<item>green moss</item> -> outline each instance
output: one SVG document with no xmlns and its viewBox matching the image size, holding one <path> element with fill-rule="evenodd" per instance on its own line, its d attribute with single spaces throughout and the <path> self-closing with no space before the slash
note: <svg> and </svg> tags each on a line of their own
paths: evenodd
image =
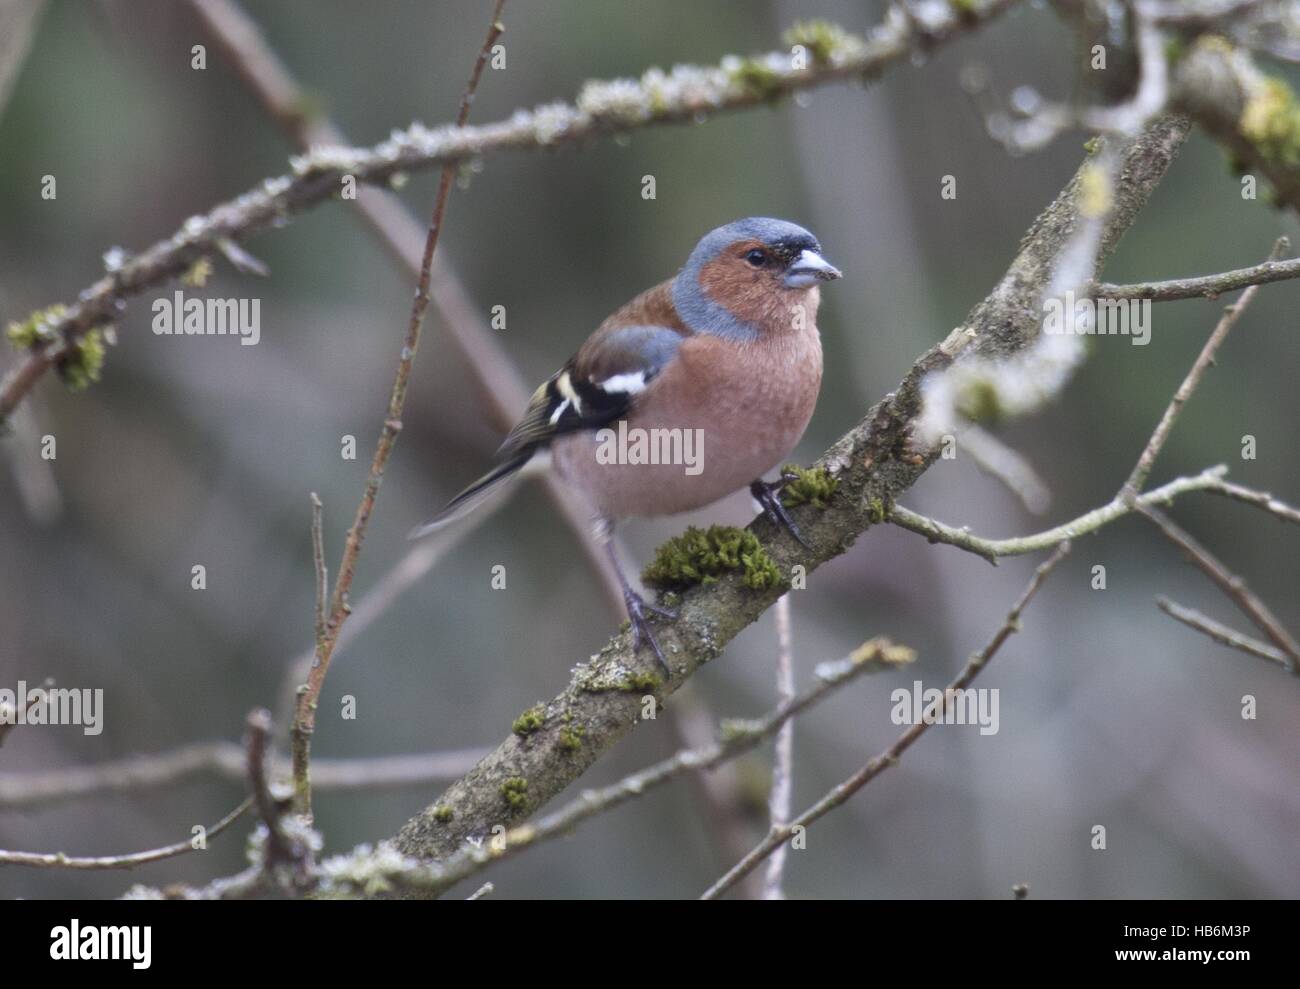
<svg viewBox="0 0 1300 989">
<path fill-rule="evenodd" d="M 626 692 L 641 693 L 652 692 L 662 684 L 659 678 L 652 673 L 641 671 L 635 671 L 628 674 L 619 684 L 619 689 Z"/>
<path fill-rule="evenodd" d="M 522 777 L 510 777 L 503 782 L 500 788 L 500 792 L 504 800 L 513 812 L 521 810 L 527 805 L 527 793 L 528 781 Z"/>
<path fill-rule="evenodd" d="M 741 571 L 743 584 L 753 590 L 766 590 L 781 584 L 783 576 L 753 533 L 733 527 L 715 525 L 704 530 L 691 526 L 683 535 L 672 538 L 658 549 L 654 559 L 642 574 L 643 581 L 650 586 L 669 589 L 679 589 L 697 584 L 711 584 L 728 571 Z"/>
<path fill-rule="evenodd" d="M 731 82 L 751 94 L 764 100 L 773 101 L 783 94 L 784 89 L 781 75 L 770 66 L 754 58 L 744 58 L 728 70 L 728 75 Z"/>
<path fill-rule="evenodd" d="M 788 508 L 809 504 L 819 509 L 826 509 L 831 497 L 837 489 L 839 482 L 822 467 L 812 468 L 803 468 L 796 465 L 787 465 L 782 468 L 782 474 L 796 474 L 796 479 L 785 484 L 781 491 L 781 502 Z"/>
<path fill-rule="evenodd" d="M 49 325 L 58 321 L 66 314 L 66 307 L 60 304 L 56 304 L 45 309 L 33 312 L 23 321 L 10 323 L 7 328 L 7 336 L 13 346 L 19 350 L 27 350 L 40 343 L 54 340 L 54 334 Z"/>
<path fill-rule="evenodd" d="M 869 499 L 867 503 L 869 520 L 874 524 L 879 524 L 884 522 L 888 518 L 889 512 L 888 508 L 884 501 L 878 497 L 874 497 Z"/>
<path fill-rule="evenodd" d="M 956 408 L 964 417 L 974 422 L 995 421 L 1001 417 L 1002 411 L 1000 399 L 996 388 L 992 382 L 985 380 L 977 380 L 970 383 L 959 397 Z"/>
<path fill-rule="evenodd" d="M 205 256 L 201 256 L 191 265 L 181 277 L 181 283 L 188 287 L 203 287 L 211 276 L 213 272 L 213 266 L 211 260 Z"/>
<path fill-rule="evenodd" d="M 542 728 L 545 722 L 545 709 L 543 704 L 539 702 L 538 704 L 522 713 L 512 724 L 512 730 L 515 734 L 525 737 Z"/>
<path fill-rule="evenodd" d="M 434 808 L 433 813 L 434 819 L 440 823 L 446 824 L 452 821 L 454 817 L 454 812 L 451 807 L 444 805 L 439 805 Z"/>
<path fill-rule="evenodd" d="M 1101 139 L 1097 136 L 1093 136 L 1083 143 L 1083 147 L 1086 153 L 1090 155 L 1095 155 L 1101 148 Z"/>
<path fill-rule="evenodd" d="M 972 19 L 980 12 L 976 0 L 949 0 L 950 5 L 960 18 L 967 20 Z"/>
<path fill-rule="evenodd" d="M 1300 109 L 1294 91 L 1281 79 L 1270 77 L 1253 91 L 1242 112 L 1239 122 L 1239 130 L 1270 162 L 1289 169 L 1300 166 Z"/>
<path fill-rule="evenodd" d="M 558 745 L 562 752 L 573 753 L 581 748 L 585 734 L 585 728 L 581 725 L 571 725 L 562 729 L 559 734 Z"/>
<path fill-rule="evenodd" d="M 77 343 L 70 345 L 67 351 L 59 360 L 56 366 L 60 376 L 71 391 L 83 390 L 100 378 L 105 356 L 105 347 L 102 330 L 97 327 L 87 332 Z"/>
<path fill-rule="evenodd" d="M 844 48 L 851 37 L 844 29 L 824 19 L 815 19 L 794 23 L 783 35 L 783 41 L 790 46 L 802 45 L 811 56 L 815 64 L 823 66 L 830 64 L 835 52 Z"/>
</svg>

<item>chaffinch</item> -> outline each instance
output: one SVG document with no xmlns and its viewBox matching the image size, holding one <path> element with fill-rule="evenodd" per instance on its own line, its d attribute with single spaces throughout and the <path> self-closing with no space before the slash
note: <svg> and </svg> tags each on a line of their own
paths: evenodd
<svg viewBox="0 0 1300 989">
<path fill-rule="evenodd" d="M 597 531 L 619 577 L 632 629 L 634 650 L 647 643 L 663 666 L 669 668 L 647 621 L 647 611 L 675 620 L 677 614 L 646 603 L 626 579 L 612 544 L 614 524 L 624 518 L 675 514 L 703 507 L 747 485 L 766 514 L 803 541 L 778 497 L 784 478 L 768 484 L 761 477 L 784 459 L 799 441 L 813 413 L 822 375 L 822 354 L 816 322 L 820 283 L 842 276 L 823 256 L 817 238 L 798 225 L 772 218 L 748 218 L 729 223 L 703 236 L 676 277 L 647 290 L 607 318 L 574 356 L 534 393 L 526 412 L 498 450 L 498 465 L 455 497 L 439 515 L 411 535 L 422 536 L 465 514 L 533 459 L 548 453 L 561 476 L 587 500 L 597 520 Z"/>
</svg>

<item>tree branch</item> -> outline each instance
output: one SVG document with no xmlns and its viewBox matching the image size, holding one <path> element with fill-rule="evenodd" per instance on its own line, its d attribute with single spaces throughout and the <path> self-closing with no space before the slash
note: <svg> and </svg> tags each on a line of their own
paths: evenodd
<svg viewBox="0 0 1300 989">
<path fill-rule="evenodd" d="M 17 774 L 0 774 L 0 808 L 34 807 L 107 793 L 122 793 L 168 785 L 193 776 L 209 774 L 234 783 L 246 780 L 245 752 L 241 746 L 229 740 L 192 744 L 167 752 L 131 757 L 94 765 Z M 316 792 L 371 789 L 443 782 L 461 776 L 476 764 L 488 750 L 481 748 L 351 759 L 316 759 L 312 765 L 312 785 Z M 272 759 L 271 775 L 275 778 L 288 778 L 291 770 L 288 760 Z"/>
<path fill-rule="evenodd" d="M 1117 285 L 1106 283 L 1095 285 L 1093 297 L 1111 300 L 1135 300 L 1170 301 L 1197 298 L 1215 299 L 1222 294 L 1251 286 L 1293 279 L 1300 276 L 1300 257 L 1284 260 L 1270 260 L 1254 266 L 1203 276 L 1152 282 Z"/>
<path fill-rule="evenodd" d="M 142 852 L 111 856 L 77 857 L 60 853 L 35 853 L 6 851 L 0 850 L 0 865 L 12 865 L 79 870 L 102 870 L 127 869 L 199 850 L 191 837 L 166 846 Z M 252 798 L 247 798 L 229 814 L 206 831 L 206 838 L 213 838 L 228 828 L 252 805 Z"/>
<path fill-rule="evenodd" d="M 1036 534 L 997 540 L 988 539 L 973 535 L 965 527 L 957 528 L 915 513 L 900 505 L 893 506 L 888 521 L 925 537 L 929 542 L 948 544 L 980 556 L 996 566 L 1000 557 L 1022 555 L 1052 548 L 1065 539 L 1073 539 L 1092 533 L 1135 510 L 1134 505 L 1117 495 L 1112 501 L 1071 521 Z M 1137 505 L 1169 504 L 1177 495 L 1192 491 L 1213 490 L 1228 468 L 1220 464 L 1192 477 L 1179 478 L 1138 497 Z"/>
<path fill-rule="evenodd" d="M 1157 606 L 1166 614 L 1221 644 L 1278 664 L 1290 672 L 1291 662 L 1284 652 L 1214 620 L 1193 609 L 1187 608 L 1161 596 L 1157 598 Z"/>
</svg>

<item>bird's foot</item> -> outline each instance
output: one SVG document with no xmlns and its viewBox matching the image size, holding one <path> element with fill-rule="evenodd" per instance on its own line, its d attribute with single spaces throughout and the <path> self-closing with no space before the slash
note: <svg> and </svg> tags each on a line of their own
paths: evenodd
<svg viewBox="0 0 1300 989">
<path fill-rule="evenodd" d="M 679 619 L 679 613 L 647 602 L 637 593 L 629 588 L 624 590 L 625 603 L 631 627 L 633 652 L 639 651 L 643 644 L 648 644 L 659 662 L 666 672 L 671 675 L 672 671 L 656 639 L 648 621 L 647 614 L 653 614 L 669 620 Z"/>
<path fill-rule="evenodd" d="M 757 501 L 767 518 L 775 525 L 786 530 L 804 549 L 811 549 L 810 545 L 803 538 L 797 526 L 781 500 L 780 493 L 787 483 L 797 479 L 797 475 L 790 473 L 783 473 L 777 481 L 769 482 L 759 479 L 751 483 L 750 490 L 752 497 Z"/>
</svg>

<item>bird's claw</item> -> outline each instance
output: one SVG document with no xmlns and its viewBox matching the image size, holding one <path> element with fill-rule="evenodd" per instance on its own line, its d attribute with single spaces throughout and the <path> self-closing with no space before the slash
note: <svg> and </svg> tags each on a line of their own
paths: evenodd
<svg viewBox="0 0 1300 989">
<path fill-rule="evenodd" d="M 758 479 L 751 483 L 750 490 L 751 494 L 758 503 L 769 520 L 777 527 L 785 529 L 803 548 L 811 550 L 811 546 L 806 542 L 793 519 L 780 499 L 780 492 L 787 483 L 796 480 L 798 476 L 792 473 L 783 473 L 777 481 L 771 483 Z"/>
<path fill-rule="evenodd" d="M 627 590 L 624 595 L 631 629 L 633 652 L 639 651 L 643 643 L 649 645 L 659 663 L 670 676 L 673 672 L 656 639 L 647 619 L 648 612 L 669 620 L 675 620 L 679 618 L 678 612 L 648 603 L 635 591 Z"/>
</svg>

